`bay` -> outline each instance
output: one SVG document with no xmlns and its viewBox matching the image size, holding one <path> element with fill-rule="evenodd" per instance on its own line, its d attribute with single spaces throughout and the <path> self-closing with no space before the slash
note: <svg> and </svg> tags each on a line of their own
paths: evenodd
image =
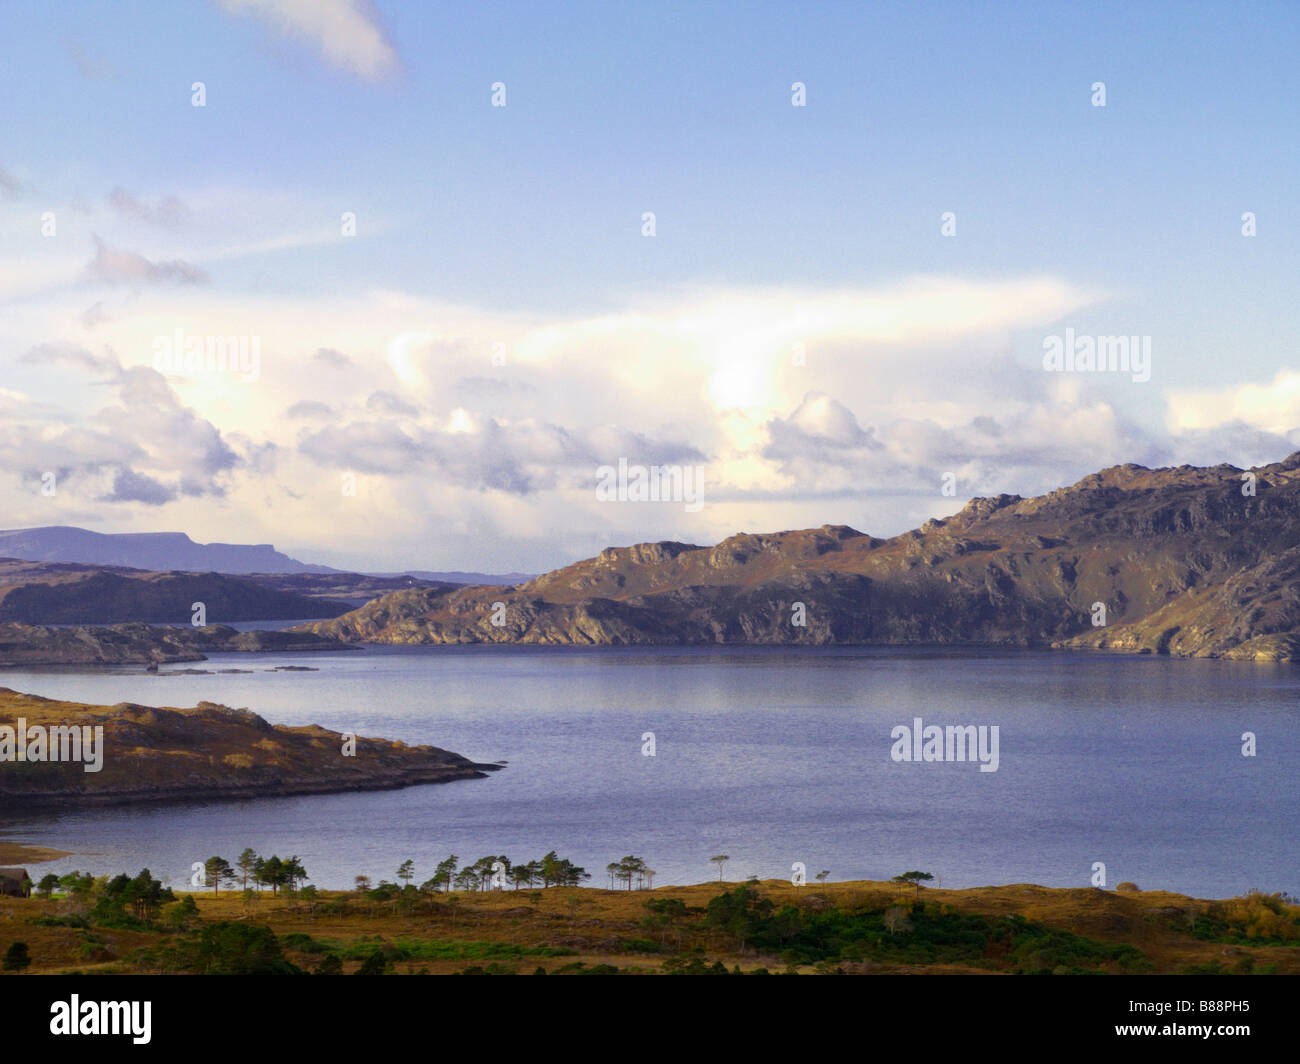
<svg viewBox="0 0 1300 1064">
<path fill-rule="evenodd" d="M 178 887 L 187 883 L 192 862 L 254 850 L 299 855 L 318 887 L 348 888 L 357 874 L 393 880 L 398 864 L 411 857 L 421 882 L 449 852 L 471 861 L 490 853 L 527 861 L 553 849 L 593 872 L 592 885 L 605 885 L 604 865 L 630 853 L 646 858 L 660 885 L 716 878 L 710 856 L 727 853 L 726 879 L 788 877 L 796 861 L 833 879 L 884 879 L 913 868 L 933 872 L 946 888 L 1022 882 L 1088 887 L 1095 862 L 1105 862 L 1107 880 L 1218 898 L 1256 888 L 1300 894 L 1300 730 L 1296 728 L 1300 670 L 1287 666 L 1100 654 L 896 648 L 519 648 L 385 646 L 338 654 L 225 655 L 158 673 L 5 670 L 0 685 L 57 699 L 186 707 L 203 700 L 250 708 L 275 723 L 305 724 L 444 747 L 479 761 L 509 763 L 485 779 L 378 792 L 43 812 L 5 810 L 0 824 L 5 837 L 75 852 L 36 871 L 136 872 L 142 865 Z M 981 773 L 977 763 L 897 763 L 890 759 L 891 729 L 919 717 L 927 724 L 999 726 L 999 770 Z M 253 669 L 247 674 L 186 675 L 182 669 Z M 1242 733 L 1256 734 L 1258 756 L 1242 757 Z M 642 754 L 646 732 L 654 733 L 655 756 Z M 271 672 L 287 664 L 319 671 Z"/>
</svg>

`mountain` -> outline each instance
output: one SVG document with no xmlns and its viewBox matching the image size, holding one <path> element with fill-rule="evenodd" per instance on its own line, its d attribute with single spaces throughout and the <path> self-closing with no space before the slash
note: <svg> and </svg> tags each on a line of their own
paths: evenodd
<svg viewBox="0 0 1300 1064">
<path fill-rule="evenodd" d="M 171 570 L 236 574 L 245 573 L 291 573 L 330 572 L 327 567 L 306 565 L 274 549 L 273 545 L 199 544 L 182 532 L 105 534 L 67 526 L 50 526 L 40 528 L 0 531 L 0 556 L 32 561 L 66 562 L 164 571 Z"/>
<path fill-rule="evenodd" d="M 0 559 L 69 563 L 160 571 L 208 572 L 241 575 L 318 575 L 335 578 L 347 587 L 334 587 L 331 592 L 345 598 L 369 598 L 375 589 L 387 590 L 394 586 L 442 584 L 514 585 L 530 579 L 534 574 L 515 573 L 441 572 L 414 570 L 398 573 L 357 574 L 322 565 L 303 563 L 276 550 L 272 545 L 198 544 L 184 533 L 100 533 L 69 526 L 53 526 L 0 532 Z M 316 586 L 329 587 L 327 579 Z"/>
<path fill-rule="evenodd" d="M 764 534 L 739 533 L 711 547 L 669 541 L 613 549 L 511 588 L 412 589 L 395 592 L 332 620 L 299 626 L 299 630 L 355 641 L 388 643 L 661 644 L 963 644 L 1078 647 L 1274 661 L 1300 658 L 1300 458 L 1300 454 L 1247 473 L 1231 465 L 1153 469 L 1131 464 L 1112 467 L 1042 496 L 977 498 L 949 518 L 885 540 L 842 526 Z"/>
<path fill-rule="evenodd" d="M 214 573 L 152 572 L 125 568 L 58 563 L 36 563 L 0 558 L 0 622 L 43 624 L 191 623 L 194 603 L 203 603 L 208 622 L 295 620 L 335 617 L 357 604 L 300 593 L 250 579 Z M 283 575 L 272 579 L 272 583 L 307 578 Z"/>
</svg>

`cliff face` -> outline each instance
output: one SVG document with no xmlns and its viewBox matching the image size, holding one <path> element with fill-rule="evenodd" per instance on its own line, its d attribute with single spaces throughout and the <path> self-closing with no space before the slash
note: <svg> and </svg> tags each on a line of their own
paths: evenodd
<svg viewBox="0 0 1300 1064">
<path fill-rule="evenodd" d="M 739 534 L 711 547 L 665 542 L 618 548 L 511 588 L 417 589 L 393 593 L 333 620 L 304 625 L 297 629 L 354 641 L 394 643 L 654 644 L 658 643 L 1070 645 L 1187 655 L 1290 660 L 1300 646 L 1300 453 L 1282 462 L 1254 470 L 1254 495 L 1243 494 L 1243 471 L 1231 466 L 1152 470 L 1130 464 L 1103 470 L 1068 488 L 1030 499 L 1009 495 L 973 500 L 953 516 L 890 539 L 879 539 L 844 526 L 768 534 Z M 1104 604 L 1106 625 L 1094 628 L 1094 603 Z M 806 623 L 797 626 L 798 602 Z"/>
<path fill-rule="evenodd" d="M 476 764 L 460 755 L 436 747 L 357 737 L 353 754 L 344 756 L 344 736 L 315 725 L 301 727 L 273 726 L 255 713 L 208 703 L 189 709 L 157 709 L 131 704 L 104 707 L 61 702 L 0 688 L 0 726 L 17 730 L 19 717 L 29 737 L 34 727 L 103 727 L 100 770 L 87 772 L 83 761 L 15 761 L 9 754 L 0 764 L 0 803 L 85 806 L 161 800 L 228 798 L 382 789 L 481 777 L 500 766 Z"/>
</svg>

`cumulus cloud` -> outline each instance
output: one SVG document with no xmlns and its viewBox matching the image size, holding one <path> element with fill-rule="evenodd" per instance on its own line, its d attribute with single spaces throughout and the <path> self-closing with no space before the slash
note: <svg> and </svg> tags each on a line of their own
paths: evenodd
<svg viewBox="0 0 1300 1064">
<path fill-rule="evenodd" d="M 176 496 L 176 491 L 146 475 L 136 473 L 128 469 L 120 469 L 114 475 L 111 492 L 101 497 L 102 502 L 138 502 L 153 506 L 162 505 L 173 500 Z"/>
<path fill-rule="evenodd" d="M 252 15 L 276 32 L 305 42 L 316 48 L 330 65 L 349 72 L 364 80 L 379 81 L 396 72 L 399 67 L 397 54 L 380 23 L 377 11 L 368 0 L 219 0 L 220 6 L 231 13 Z"/>
<path fill-rule="evenodd" d="M 1300 428 L 1300 372 L 1283 368 L 1268 384 L 1250 383 L 1217 390 L 1175 391 L 1169 397 L 1168 425 L 1174 432 L 1202 430 L 1235 424 L 1250 427 L 1277 436 L 1289 436 Z"/>
<path fill-rule="evenodd" d="M 95 256 L 86 267 L 85 273 L 89 279 L 110 284 L 153 283 L 197 284 L 208 281 L 208 274 L 200 268 L 181 260 L 160 261 L 154 262 L 135 252 L 111 248 L 99 236 L 94 236 Z"/>
<path fill-rule="evenodd" d="M 72 368 L 104 389 L 75 388 L 78 415 L 39 415 L 18 400 L 16 414 L 0 403 L 0 464 L 16 470 L 84 465 L 99 479 L 82 496 L 166 509 L 169 523 L 228 519 L 249 535 L 332 548 L 349 541 L 353 566 L 381 551 L 406 566 L 428 549 L 431 529 L 479 562 L 480 551 L 525 549 L 534 569 L 611 544 L 661 538 L 709 542 L 741 529 L 762 530 L 843 522 L 887 536 L 958 509 L 970 495 L 1051 490 L 1106 465 L 1273 461 L 1290 452 L 1287 380 L 1269 398 L 1209 396 L 1199 405 L 1176 395 L 1169 426 L 1160 428 L 1162 394 L 1117 376 L 1045 374 L 1038 359 L 1017 359 L 1012 337 L 1047 329 L 1096 296 L 1060 280 L 979 283 L 938 279 L 839 291 L 780 288 L 687 289 L 634 299 L 615 311 L 593 315 L 501 313 L 387 290 L 331 297 L 245 297 L 202 286 L 174 285 L 133 294 L 95 333 L 105 345 L 38 344 L 28 352 L 31 366 Z M 674 507 L 607 507 L 595 495 L 596 468 L 624 458 L 635 464 L 704 466 L 705 508 L 691 516 Z M 259 335 L 262 376 L 250 385 L 234 374 L 182 373 L 163 379 L 147 363 L 153 338 L 179 327 L 188 335 Z M 339 471 L 359 473 L 358 497 L 337 509 Z M 124 369 L 112 351 L 133 351 L 145 364 Z M 957 476 L 957 498 L 939 495 L 946 471 Z M 506 346 L 505 364 L 493 360 L 498 341 Z"/>
<path fill-rule="evenodd" d="M 222 496 L 227 476 L 242 462 L 239 456 L 214 424 L 183 404 L 163 376 L 148 366 L 123 367 L 111 351 L 100 355 L 78 345 L 62 342 L 37 345 L 24 354 L 22 362 L 47 370 L 76 371 L 89 381 L 112 388 L 117 400 L 80 417 L 52 406 L 16 401 L 7 405 L 0 440 L 0 466 L 32 472 L 55 471 L 67 475 L 108 478 L 112 488 L 98 497 L 105 502 L 140 502 L 159 506 L 178 497 Z"/>
<path fill-rule="evenodd" d="M 384 420 L 356 421 L 307 433 L 299 442 L 299 451 L 318 464 L 332 468 L 383 475 L 434 474 L 444 481 L 472 489 L 526 495 L 563 485 L 592 484 L 597 466 L 614 463 L 621 457 L 648 465 L 702 460 L 705 456 L 691 445 L 608 426 L 578 432 L 555 424 L 532 421 L 505 423 L 458 409 L 438 429 L 417 425 L 400 426 Z"/>
</svg>

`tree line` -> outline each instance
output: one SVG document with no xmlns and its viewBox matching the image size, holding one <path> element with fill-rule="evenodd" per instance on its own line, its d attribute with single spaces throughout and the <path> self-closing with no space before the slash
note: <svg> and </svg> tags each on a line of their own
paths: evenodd
<svg viewBox="0 0 1300 1064">
<path fill-rule="evenodd" d="M 217 856 L 210 857 L 204 864 L 204 884 L 211 887 L 215 895 L 219 894 L 220 885 L 224 882 L 231 885 L 239 883 L 244 891 L 248 891 L 250 881 L 259 892 L 269 887 L 274 895 L 283 888 L 292 895 L 309 876 L 298 855 L 283 859 L 275 855 L 263 858 L 251 848 L 246 848 L 239 856 L 233 865 L 223 857 Z"/>
<path fill-rule="evenodd" d="M 424 894 L 452 891 L 484 891 L 505 888 L 508 883 L 516 890 L 526 887 L 574 887 L 591 878 L 591 874 L 568 859 L 559 857 L 556 851 L 552 850 L 539 859 L 517 863 L 506 855 L 487 855 L 463 866 L 458 855 L 450 855 L 436 865 L 433 874 L 414 888 L 411 884 L 416 877 L 414 860 L 404 860 L 395 873 L 402 886 L 381 879 L 378 885 L 372 886 L 370 877 L 365 875 L 355 877 L 356 888 L 363 893 L 382 892 L 412 888 Z"/>
</svg>

